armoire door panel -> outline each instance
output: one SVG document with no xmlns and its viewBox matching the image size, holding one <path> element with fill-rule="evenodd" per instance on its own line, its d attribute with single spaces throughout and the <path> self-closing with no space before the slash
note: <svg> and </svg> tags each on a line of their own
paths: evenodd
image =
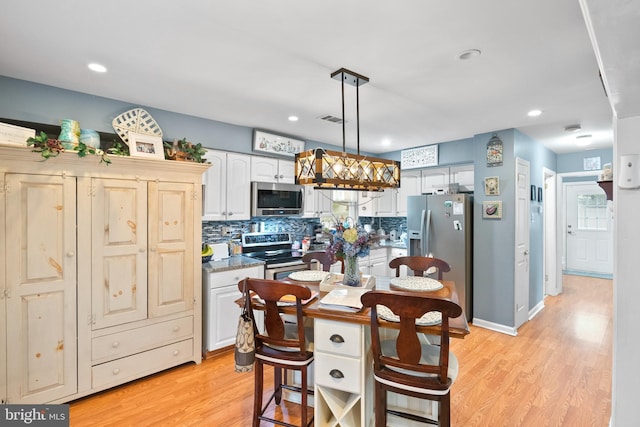
<svg viewBox="0 0 640 427">
<path fill-rule="evenodd" d="M 6 174 L 6 221 L 4 227 L 6 250 L 8 257 L 6 264 L 6 283 L 7 338 L 11 351 L 7 351 L 7 381 L 9 403 L 34 403 L 59 399 L 77 392 L 76 307 L 77 280 L 76 275 L 76 178 L 57 176 L 16 174 Z"/>
<path fill-rule="evenodd" d="M 149 314 L 151 318 L 193 309 L 193 281 L 194 245 L 195 245 L 193 217 L 195 190 L 191 183 L 149 182 Z M 196 253 L 200 249 L 195 247 Z"/>
<path fill-rule="evenodd" d="M 147 318 L 147 186 L 145 181 L 108 179 L 95 179 L 91 182 L 93 186 L 92 209 L 92 257 L 95 261 L 92 267 L 92 286 L 93 330 Z"/>
</svg>

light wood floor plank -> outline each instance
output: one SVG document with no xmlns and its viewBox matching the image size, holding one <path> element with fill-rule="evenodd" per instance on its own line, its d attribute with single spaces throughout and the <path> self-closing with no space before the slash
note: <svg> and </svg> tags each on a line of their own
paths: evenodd
<svg viewBox="0 0 640 427">
<path fill-rule="evenodd" d="M 463 340 L 452 339 L 452 348 L 461 363 L 459 377 L 452 389 L 452 425 L 468 427 L 520 426 L 607 427 L 611 414 L 612 316 L 612 280 L 565 275 L 563 295 L 545 298 L 545 308 L 535 318 L 523 325 L 515 337 L 472 326 L 470 335 Z M 197 365 L 188 364 L 73 402 L 70 411 L 71 425 L 75 427 L 93 426 L 207 426 L 242 427 L 250 425 L 253 395 L 253 374 L 238 374 L 233 371 L 233 354 L 228 352 Z M 276 416 L 297 422 L 297 406 L 289 403 L 284 409 L 276 409 Z M 271 384 L 272 378 L 266 378 L 265 385 Z"/>
</svg>

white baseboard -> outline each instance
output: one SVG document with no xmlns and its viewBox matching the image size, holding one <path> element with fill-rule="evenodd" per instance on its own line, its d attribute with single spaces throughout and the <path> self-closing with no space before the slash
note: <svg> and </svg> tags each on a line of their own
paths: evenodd
<svg viewBox="0 0 640 427">
<path fill-rule="evenodd" d="M 473 325 L 498 332 L 513 336 L 517 336 L 517 331 L 515 328 L 495 323 L 487 321 L 474 317 L 473 322 L 472 320 Z"/>
<path fill-rule="evenodd" d="M 541 312 L 544 307 L 544 301 L 541 301 L 529 311 L 529 320 L 532 320 L 537 314 Z"/>
</svg>

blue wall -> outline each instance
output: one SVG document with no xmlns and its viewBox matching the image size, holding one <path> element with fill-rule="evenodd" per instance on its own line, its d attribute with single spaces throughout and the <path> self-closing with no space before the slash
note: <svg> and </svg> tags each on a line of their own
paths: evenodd
<svg viewBox="0 0 640 427">
<path fill-rule="evenodd" d="M 473 146 L 474 142 L 474 138 L 469 138 L 467 139 L 457 140 L 439 143 L 438 146 L 438 166 L 445 166 L 459 164 L 465 164 L 474 163 L 475 158 Z M 401 150 L 381 154 L 380 157 L 401 161 Z"/>
<path fill-rule="evenodd" d="M 207 148 L 244 153 L 252 153 L 253 128 L 239 126 L 217 121 L 200 118 L 87 94 L 0 76 L 0 117 L 9 119 L 54 125 L 59 125 L 60 119 L 72 119 L 78 121 L 82 128 L 108 133 L 115 133 L 112 124 L 113 118 L 128 110 L 139 107 L 145 109 L 161 127 L 163 134 L 163 140 L 168 141 L 185 137 L 190 141 L 203 144 Z M 313 141 L 306 141 L 306 148 L 319 147 L 341 151 L 341 147 Z"/>
<path fill-rule="evenodd" d="M 557 156 L 557 173 L 565 173 L 583 171 L 584 169 L 584 159 L 587 158 L 600 157 L 601 163 L 601 168 L 604 164 L 613 162 L 613 148 L 608 149 L 596 149 L 573 153 L 561 154 Z"/>
</svg>

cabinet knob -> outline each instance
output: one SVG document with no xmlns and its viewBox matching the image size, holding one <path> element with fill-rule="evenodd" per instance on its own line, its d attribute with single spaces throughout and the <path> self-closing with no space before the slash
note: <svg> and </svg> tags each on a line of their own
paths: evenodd
<svg viewBox="0 0 640 427">
<path fill-rule="evenodd" d="M 180 329 L 180 327 L 178 326 L 174 326 L 173 328 L 173 332 L 178 332 Z"/>
<path fill-rule="evenodd" d="M 232 216 L 233 214 L 233 212 L 228 212 L 228 216 Z"/>
<path fill-rule="evenodd" d="M 283 175 L 279 175 L 279 178 L 282 179 L 285 177 Z"/>
<path fill-rule="evenodd" d="M 329 374 L 332 378 L 339 379 L 344 378 L 344 376 L 342 372 L 340 370 L 336 369 L 332 369 Z"/>
<path fill-rule="evenodd" d="M 118 348 L 120 343 L 117 341 L 116 341 L 112 343 L 112 347 L 114 348 Z"/>
<path fill-rule="evenodd" d="M 341 335 L 337 334 L 334 334 L 329 338 L 331 342 L 336 343 L 344 343 L 345 341 L 343 337 Z"/>
<path fill-rule="evenodd" d="M 180 352 L 179 350 L 174 350 L 173 354 L 174 356 L 178 356 Z"/>
<path fill-rule="evenodd" d="M 273 176 L 275 177 L 273 178 L 278 179 L 278 175 L 277 174 Z"/>
<path fill-rule="evenodd" d="M 115 368 L 115 370 L 114 368 L 112 372 L 113 374 L 114 375 L 118 375 L 120 373 L 120 369 L 119 368 Z"/>
<path fill-rule="evenodd" d="M 222 215 L 227 215 L 227 213 L 228 212 L 224 211 L 223 210 Z"/>
<path fill-rule="evenodd" d="M 75 256 L 75 255 L 74 251 L 70 251 L 68 252 L 67 253 L 67 257 L 71 258 Z"/>
</svg>

